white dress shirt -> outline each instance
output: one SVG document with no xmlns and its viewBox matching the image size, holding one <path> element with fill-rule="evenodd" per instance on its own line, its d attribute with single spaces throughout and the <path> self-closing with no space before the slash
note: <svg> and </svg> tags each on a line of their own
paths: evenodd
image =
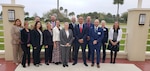
<svg viewBox="0 0 150 71">
<path fill-rule="evenodd" d="M 122 29 L 120 29 L 119 28 L 118 33 L 117 41 L 120 41 L 122 38 Z M 113 36 L 114 30 L 112 27 L 109 32 L 109 40 L 113 40 Z"/>
<path fill-rule="evenodd" d="M 60 30 L 55 26 L 53 29 L 53 41 L 60 41 Z M 62 28 L 60 27 L 59 27 L 60 29 Z"/>
</svg>

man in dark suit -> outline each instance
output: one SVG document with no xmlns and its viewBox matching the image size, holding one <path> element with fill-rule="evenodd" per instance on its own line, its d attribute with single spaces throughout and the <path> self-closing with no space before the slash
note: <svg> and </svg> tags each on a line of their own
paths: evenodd
<svg viewBox="0 0 150 71">
<path fill-rule="evenodd" d="M 71 57 L 74 61 L 74 57 L 75 53 L 74 51 L 75 49 L 75 45 L 74 40 L 72 44 L 71 46 L 72 46 L 70 50 L 69 56 L 69 60 L 71 63 Z M 70 28 L 73 32 L 73 37 L 76 37 L 74 35 L 74 31 L 76 24 L 76 18 L 74 17 L 72 17 L 72 20 L 70 21 L 72 21 L 69 25 L 69 30 Z M 71 51 L 72 48 L 72 52 Z M 72 53 L 72 57 L 71 56 Z"/>
<path fill-rule="evenodd" d="M 43 35 L 44 35 L 44 39 L 45 53 L 45 64 L 48 65 L 49 65 L 50 62 L 51 64 L 52 58 L 53 44 L 52 35 L 53 37 L 52 33 L 51 24 L 50 22 L 47 22 L 47 28 L 48 29 L 44 30 Z"/>
<path fill-rule="evenodd" d="M 104 37 L 102 41 L 103 54 L 102 63 L 105 63 L 106 55 L 106 46 L 108 39 L 108 28 L 105 27 L 106 22 L 104 21 L 106 20 L 102 20 L 101 23 L 102 26 L 100 27 L 102 28 L 104 33 Z"/>
<path fill-rule="evenodd" d="M 100 68 L 100 64 L 99 66 L 100 62 L 100 52 L 101 48 L 100 48 L 104 34 L 102 28 L 98 27 L 99 23 L 99 21 L 97 18 L 94 22 L 94 27 L 90 29 L 89 33 L 91 34 L 89 34 L 90 38 L 90 42 L 91 48 L 92 60 L 91 58 L 92 62 L 91 66 L 93 67 L 94 65 L 94 59 L 95 51 L 96 49 L 96 53 L 97 57 L 96 55 L 97 58 L 96 59 L 97 63 L 96 61 L 97 65 L 97 68 Z"/>
<path fill-rule="evenodd" d="M 88 51 L 88 60 L 92 59 L 91 58 L 91 48 L 89 44 L 90 37 L 89 36 L 89 32 L 90 28 L 94 27 L 94 25 L 91 21 L 91 17 L 89 16 L 87 16 L 85 25 L 86 25 L 88 29 L 87 32 L 87 39 Z"/>
<path fill-rule="evenodd" d="M 75 54 L 74 61 L 73 65 L 76 65 L 77 64 L 78 56 L 79 47 L 81 46 L 82 51 L 82 55 L 83 61 L 85 66 L 88 66 L 86 62 L 86 51 L 85 53 L 87 39 L 87 28 L 85 24 L 84 23 L 83 25 L 84 21 L 83 17 L 79 17 L 79 20 L 78 18 L 79 23 L 75 28 L 75 33 L 74 31 L 75 39 Z"/>
</svg>

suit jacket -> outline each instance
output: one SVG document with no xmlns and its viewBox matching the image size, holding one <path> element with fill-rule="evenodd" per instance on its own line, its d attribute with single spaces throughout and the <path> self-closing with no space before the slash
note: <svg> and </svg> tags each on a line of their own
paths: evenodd
<svg viewBox="0 0 150 71">
<path fill-rule="evenodd" d="M 87 38 L 87 28 L 85 24 L 83 24 L 82 31 L 82 33 L 80 33 L 80 31 L 79 24 L 75 26 L 74 34 L 75 36 L 75 42 L 78 43 L 80 43 L 78 41 L 79 39 L 83 39 L 84 43 L 85 44 L 86 44 Z"/>
<path fill-rule="evenodd" d="M 89 27 L 87 22 L 86 24 L 85 22 L 85 24 L 87 28 L 87 36 L 89 36 L 89 32 L 90 28 L 93 28 L 94 26 L 93 22 L 92 24 L 91 22 Z"/>
<path fill-rule="evenodd" d="M 13 44 L 20 44 L 21 39 L 21 35 L 20 30 L 21 32 L 21 27 L 18 27 L 14 25 L 11 30 L 12 41 L 10 42 Z"/>
<path fill-rule="evenodd" d="M 74 34 L 75 26 L 74 28 L 71 22 L 69 25 L 69 30 L 70 28 L 73 32 L 73 36 Z M 76 27 L 76 24 L 75 25 Z"/>
<path fill-rule="evenodd" d="M 108 28 L 104 27 L 103 29 L 104 35 L 104 39 L 103 37 L 102 43 L 107 43 L 108 39 Z"/>
<path fill-rule="evenodd" d="M 32 29 L 31 38 L 31 42 L 33 47 L 35 47 L 40 46 L 40 41 L 41 37 L 39 32 L 38 31 L 34 29 L 33 31 Z"/>
<path fill-rule="evenodd" d="M 21 44 L 26 44 L 24 45 L 29 44 L 31 43 L 31 32 L 30 28 L 28 33 L 24 28 L 22 31 L 21 29 Z M 29 34 L 29 35 L 28 36 L 28 34 Z"/>
<path fill-rule="evenodd" d="M 44 30 L 43 34 L 44 38 L 44 43 L 42 44 L 47 45 L 53 45 L 53 39 L 52 41 L 53 38 L 52 31 L 51 34 L 49 30 Z"/>
<path fill-rule="evenodd" d="M 72 30 L 71 29 L 67 30 L 69 31 L 69 37 L 67 39 L 67 33 L 66 35 L 65 29 L 62 29 L 60 32 L 60 44 L 62 45 L 66 45 L 68 43 L 71 45 L 74 39 Z"/>
<path fill-rule="evenodd" d="M 89 33 L 90 39 L 90 44 L 93 45 L 93 41 L 96 40 L 97 40 L 98 44 L 96 45 L 100 45 L 104 36 L 104 33 L 102 28 L 98 27 L 98 31 L 96 32 L 95 33 L 95 28 L 93 28 L 95 27 L 91 28 L 89 32 L 90 34 Z"/>
</svg>

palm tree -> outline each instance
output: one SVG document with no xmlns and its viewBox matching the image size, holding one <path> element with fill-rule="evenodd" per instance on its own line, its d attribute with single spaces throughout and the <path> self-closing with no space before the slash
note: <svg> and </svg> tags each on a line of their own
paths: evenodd
<svg viewBox="0 0 150 71">
<path fill-rule="evenodd" d="M 124 4 L 124 0 L 114 0 L 113 4 L 117 4 L 117 22 L 119 18 L 119 5 L 123 5 Z"/>
<path fill-rule="evenodd" d="M 59 10 L 59 0 L 57 0 L 57 10 Z"/>
<path fill-rule="evenodd" d="M 29 16 L 29 12 L 25 12 L 25 16 L 29 17 L 27 16 Z"/>
<path fill-rule="evenodd" d="M 63 9 L 63 7 L 60 7 L 60 11 L 64 10 Z"/>
<path fill-rule="evenodd" d="M 66 9 L 64 9 L 64 13 L 66 14 L 66 18 L 67 16 L 68 10 Z"/>
<path fill-rule="evenodd" d="M 70 12 L 69 15 L 70 16 L 74 16 L 76 14 L 74 12 Z"/>
</svg>

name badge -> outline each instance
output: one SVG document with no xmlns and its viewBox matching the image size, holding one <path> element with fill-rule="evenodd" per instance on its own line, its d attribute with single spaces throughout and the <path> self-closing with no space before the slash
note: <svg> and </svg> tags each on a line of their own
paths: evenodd
<svg viewBox="0 0 150 71">
<path fill-rule="evenodd" d="M 106 29 L 102 29 L 105 31 L 106 31 Z"/>
<path fill-rule="evenodd" d="M 101 35 L 101 32 L 98 32 L 98 35 Z"/>
</svg>

